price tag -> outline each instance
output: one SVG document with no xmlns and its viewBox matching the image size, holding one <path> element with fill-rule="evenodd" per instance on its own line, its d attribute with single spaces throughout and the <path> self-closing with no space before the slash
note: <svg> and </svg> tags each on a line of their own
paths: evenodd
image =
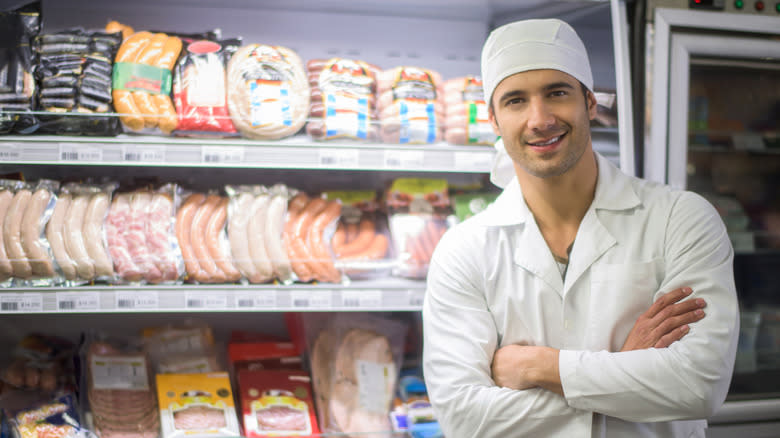
<svg viewBox="0 0 780 438">
<path fill-rule="evenodd" d="M 89 365 L 91 370 L 90 374 L 93 388 L 98 389 L 146 390 L 149 389 L 146 360 L 144 356 L 109 356 L 93 355 Z"/>
<path fill-rule="evenodd" d="M 244 154 L 245 152 L 244 147 L 236 146 L 238 147 L 212 146 L 204 146 L 201 148 L 202 154 L 202 163 L 207 164 L 229 164 L 244 163 Z"/>
<path fill-rule="evenodd" d="M 198 310 L 203 309 L 223 309 L 227 308 L 227 291 L 218 291 L 209 291 L 205 292 L 201 291 L 193 292 L 187 292 L 185 299 L 185 307 L 188 309 Z"/>
<path fill-rule="evenodd" d="M 84 144 L 66 143 L 61 143 L 59 149 L 59 160 L 65 162 L 101 162 L 103 159 L 103 150 L 99 147 Z"/>
<path fill-rule="evenodd" d="M 155 310 L 159 309 L 159 296 L 157 291 L 152 291 L 137 290 L 133 291 L 120 291 L 116 293 L 116 309 L 121 310 Z"/>
<path fill-rule="evenodd" d="M 124 145 L 122 151 L 122 159 L 126 162 L 151 163 L 160 163 L 165 162 L 165 146 L 161 145 Z"/>
<path fill-rule="evenodd" d="M 457 170 L 486 172 L 491 170 L 493 162 L 493 154 L 487 151 L 481 152 L 461 151 L 463 152 L 455 152 L 455 169 Z"/>
<path fill-rule="evenodd" d="M 4 144 L 0 146 L 0 161 L 17 161 L 21 160 L 21 149 L 18 145 L 14 144 Z"/>
<path fill-rule="evenodd" d="M 423 304 L 425 293 L 425 289 L 412 289 L 408 291 L 408 300 L 409 306 L 417 308 L 421 308 Z"/>
<path fill-rule="evenodd" d="M 293 290 L 291 293 L 292 307 L 303 309 L 328 309 L 332 307 L 332 291 L 328 290 Z"/>
<path fill-rule="evenodd" d="M 377 308 L 381 307 L 382 301 L 382 291 L 378 290 L 343 290 L 341 294 L 342 298 L 342 306 L 348 308 L 354 308 L 358 309 L 367 308 Z"/>
<path fill-rule="evenodd" d="M 398 169 L 422 168 L 424 164 L 424 151 L 404 150 L 386 150 L 384 156 L 385 168 Z"/>
<path fill-rule="evenodd" d="M 0 295 L 0 312 L 4 312 L 12 313 L 17 312 L 21 313 L 32 312 L 43 312 L 43 299 L 42 294 L 36 293 L 5 293 Z"/>
<path fill-rule="evenodd" d="M 334 168 L 354 168 L 358 166 L 359 158 L 359 151 L 356 149 L 321 149 L 319 152 L 319 163 L 321 167 Z"/>
<path fill-rule="evenodd" d="M 242 309 L 264 309 L 275 308 L 277 305 L 277 293 L 273 290 L 259 290 L 261 291 L 245 292 L 236 292 L 236 307 Z"/>
<path fill-rule="evenodd" d="M 100 301 L 98 292 L 56 292 L 57 310 L 62 311 L 73 311 L 98 310 Z"/>
</svg>

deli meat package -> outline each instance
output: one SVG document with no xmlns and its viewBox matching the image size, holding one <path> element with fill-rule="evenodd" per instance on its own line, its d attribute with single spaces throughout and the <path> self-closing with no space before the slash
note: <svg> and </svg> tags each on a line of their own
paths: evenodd
<svg viewBox="0 0 780 438">
<path fill-rule="evenodd" d="M 311 107 L 306 132 L 315 140 L 325 140 L 337 138 L 346 138 L 377 141 L 378 129 L 376 108 L 376 75 L 380 71 L 378 67 L 359 60 L 339 58 L 313 59 L 307 62 L 308 78 L 311 88 Z"/>
<path fill-rule="evenodd" d="M 195 437 L 238 437 L 240 433 L 229 376 L 227 372 L 178 374 L 158 374 L 156 378 L 162 430 L 162 438 Z"/>
<path fill-rule="evenodd" d="M 21 397 L 4 397 L 1 401 L 4 416 L 3 427 L 3 436 L 17 438 L 97 438 L 94 432 L 86 428 L 81 421 L 73 394 L 67 394 L 56 398 L 26 403 L 24 408 L 18 409 L 7 406 L 17 403 L 25 404 Z"/>
<path fill-rule="evenodd" d="M 295 134 L 303 127 L 309 113 L 310 99 L 310 88 L 304 66 L 299 56 L 293 51 L 285 47 L 256 44 L 242 46 L 232 57 L 227 65 L 228 109 L 234 125 L 245 137 L 264 140 L 278 139 Z"/>
<path fill-rule="evenodd" d="M 157 402 L 151 377 L 151 368 L 147 357 L 144 353 L 140 341 L 136 339 L 104 339 L 92 335 L 84 345 L 82 356 L 85 382 L 82 386 L 82 404 L 91 411 L 94 424 L 94 429 L 100 438 L 158 438 L 160 423 Z"/>
<path fill-rule="evenodd" d="M 243 419 L 244 435 L 249 438 L 260 438 L 276 436 L 290 437 L 315 435 L 320 433 L 317 425 L 310 376 L 304 371 L 278 370 L 243 370 L 238 372 L 238 381 Z"/>
<path fill-rule="evenodd" d="M 390 188 L 385 192 L 390 228 L 398 261 L 393 271 L 394 275 L 410 278 L 424 279 L 427 273 L 431 257 L 436 246 L 446 231 L 456 220 L 451 210 L 451 204 L 448 192 L 448 181 L 444 179 L 400 178 L 393 181 Z"/>
<path fill-rule="evenodd" d="M 473 145 L 478 144 L 493 145 L 497 137 L 488 118 L 488 106 L 483 96 L 483 84 L 481 78 L 477 76 L 466 76 L 447 80 L 444 84 L 445 117 L 444 126 L 444 139 L 450 144 Z"/>
<path fill-rule="evenodd" d="M 40 35 L 34 40 L 34 49 L 38 56 L 36 75 L 39 81 L 38 100 L 40 108 L 47 113 L 39 116 L 41 124 L 38 133 L 89 135 L 116 135 L 119 131 L 119 124 L 117 118 L 106 115 L 112 111 L 112 82 L 113 60 L 122 41 L 121 33 L 110 33 L 103 31 L 86 31 L 79 28 L 65 31 Z"/>
<path fill-rule="evenodd" d="M 116 112 L 121 114 L 120 121 L 127 131 L 133 132 L 170 134 L 178 125 L 178 116 L 170 96 L 172 84 L 172 70 L 182 49 L 182 40 L 178 37 L 159 32 L 139 31 L 132 35 L 123 42 L 114 58 L 112 90 L 113 102 Z"/>
<path fill-rule="evenodd" d="M 37 119 L 32 113 L 36 86 L 33 74 L 34 65 L 32 47 L 33 38 L 41 31 L 41 2 L 35 1 L 14 10 L 6 10 L 4 6 L 0 12 L 0 70 L 0 134 L 6 134 L 10 132 L 23 133 L 30 133 L 35 131 L 39 125 Z"/>
<path fill-rule="evenodd" d="M 402 358 L 407 327 L 404 323 L 374 314 L 332 313 L 306 313 L 304 321 L 309 359 L 320 429 L 326 433 L 343 433 L 354 438 L 363 433 L 386 432 L 392 430 L 389 417 Z"/>
<path fill-rule="evenodd" d="M 183 50 L 174 72 L 173 91 L 175 105 L 179 120 L 175 134 L 186 136 L 225 136 L 238 135 L 229 115 L 227 105 L 226 64 L 240 45 L 240 40 L 213 41 L 209 40 L 197 40 L 195 41 L 185 41 Z"/>
<path fill-rule="evenodd" d="M 443 82 L 440 74 L 432 70 L 410 66 L 401 66 L 379 73 L 377 84 L 377 105 L 381 126 L 380 139 L 386 143 L 417 144 L 431 144 L 441 140 L 444 125 Z"/>
</svg>

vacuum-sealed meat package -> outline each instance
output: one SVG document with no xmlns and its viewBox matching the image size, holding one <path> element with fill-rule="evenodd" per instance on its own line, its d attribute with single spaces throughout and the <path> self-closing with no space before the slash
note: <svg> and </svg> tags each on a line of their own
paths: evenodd
<svg viewBox="0 0 780 438">
<path fill-rule="evenodd" d="M 488 119 L 488 106 L 483 96 L 483 89 L 481 77 L 476 76 L 466 76 L 447 80 L 444 84 L 445 117 L 444 124 L 444 139 L 450 144 L 473 145 L 481 144 L 488 145 L 493 145 L 497 138 L 492 126 Z"/>
<path fill-rule="evenodd" d="M 13 10 L 0 12 L 0 81 L 0 134 L 5 134 L 10 132 L 23 133 L 33 133 L 38 127 L 38 119 L 30 113 L 34 108 L 34 98 L 36 86 L 33 74 L 34 64 L 32 46 L 33 39 L 40 31 L 41 25 L 40 2 L 33 2 Z"/>
</svg>

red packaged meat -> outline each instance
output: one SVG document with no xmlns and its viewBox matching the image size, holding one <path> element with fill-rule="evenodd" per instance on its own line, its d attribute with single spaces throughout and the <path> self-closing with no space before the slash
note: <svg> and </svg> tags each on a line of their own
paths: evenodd
<svg viewBox="0 0 780 438">
<path fill-rule="evenodd" d="M 277 436 L 311 436 L 320 433 L 316 420 L 311 387 L 311 379 L 305 371 L 264 370 L 256 371 L 244 370 L 238 373 L 239 390 L 243 415 L 244 435 L 249 438 L 259 438 Z"/>
<path fill-rule="evenodd" d="M 291 342 L 264 342 L 258 341 L 236 342 L 231 341 L 228 345 L 228 354 L 233 374 L 243 370 L 302 370 L 302 364 L 301 351 Z"/>
<path fill-rule="evenodd" d="M 176 130 L 177 135 L 193 136 L 206 135 L 238 135 L 229 114 L 227 106 L 226 67 L 227 62 L 240 45 L 240 40 L 213 41 L 199 40 L 187 43 L 176 66 L 173 82 L 174 99 L 179 121 Z"/>
<path fill-rule="evenodd" d="M 348 138 L 364 140 L 373 140 L 377 138 L 375 85 L 375 78 L 379 68 L 363 61 L 339 58 L 314 59 L 307 62 L 308 77 L 311 88 L 311 100 L 310 117 L 305 131 L 315 140 L 324 140 L 338 138 Z"/>
</svg>

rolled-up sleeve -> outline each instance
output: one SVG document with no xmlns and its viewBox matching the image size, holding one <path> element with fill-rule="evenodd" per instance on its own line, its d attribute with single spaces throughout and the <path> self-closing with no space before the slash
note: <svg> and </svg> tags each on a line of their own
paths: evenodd
<svg viewBox="0 0 780 438">
<path fill-rule="evenodd" d="M 481 275 L 475 267 L 473 254 L 468 264 L 465 257 L 459 257 L 465 250 L 452 247 L 452 236 L 448 234 L 437 247 L 428 275 L 428 284 L 423 309 L 424 335 L 424 372 L 430 399 L 446 437 L 558 436 L 574 427 L 579 430 L 589 430 L 593 414 L 572 408 L 557 394 L 537 388 L 520 391 L 497 387 L 491 377 L 491 364 L 498 340 L 496 325 L 487 307 L 484 293 L 481 289 Z"/>
<path fill-rule="evenodd" d="M 604 351 L 597 352 L 564 350 L 559 353 L 559 369 L 566 400 L 574 408 L 593 411 L 625 420 L 648 422 L 708 418 L 722 404 L 727 394 L 733 370 L 739 327 L 739 313 L 733 274 L 733 251 L 725 228 L 715 209 L 703 197 L 685 191 L 678 198 L 662 232 L 665 246 L 665 276 L 655 298 L 678 287 L 689 286 L 693 291 L 691 298 L 703 298 L 707 304 L 705 318 L 690 325 L 690 332 L 667 348 L 641 350 L 617 353 Z"/>
</svg>

